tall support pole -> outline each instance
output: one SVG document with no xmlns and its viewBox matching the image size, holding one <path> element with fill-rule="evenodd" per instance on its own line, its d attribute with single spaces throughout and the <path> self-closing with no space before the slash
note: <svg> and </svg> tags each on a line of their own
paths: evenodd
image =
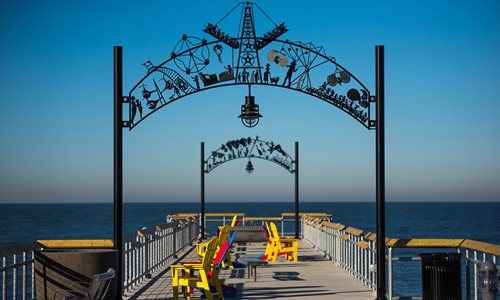
<svg viewBox="0 0 500 300">
<path fill-rule="evenodd" d="M 123 227 L 122 229 L 123 219 L 122 215 L 123 209 L 123 122 L 123 89 L 122 46 L 115 46 L 114 49 L 114 178 L 114 249 L 118 251 L 118 266 L 116 274 L 117 286 L 116 295 L 117 299 L 122 299 L 123 291 Z"/>
<path fill-rule="evenodd" d="M 376 127 L 376 212 L 376 250 L 377 278 L 377 300 L 386 300 L 386 268 L 385 245 L 385 136 L 384 113 L 385 90 L 384 75 L 384 46 L 377 45 L 376 48 L 376 116 L 377 120 Z"/>
<path fill-rule="evenodd" d="M 295 145 L 295 238 L 299 239 L 299 144 L 296 140 Z"/>
<path fill-rule="evenodd" d="M 205 169 L 204 162 L 205 164 L 204 155 L 204 142 L 201 142 L 201 159 L 200 163 L 201 169 L 200 176 L 201 174 L 201 197 L 200 206 L 201 204 L 200 211 L 200 238 L 203 239 L 205 238 Z"/>
</svg>

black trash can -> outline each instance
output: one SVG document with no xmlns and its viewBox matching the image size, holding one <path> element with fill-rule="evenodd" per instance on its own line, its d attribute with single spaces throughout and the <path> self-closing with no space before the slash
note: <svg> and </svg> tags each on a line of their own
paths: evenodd
<svg viewBox="0 0 500 300">
<path fill-rule="evenodd" d="M 462 300 L 461 277 L 461 253 L 425 253 L 420 255 L 422 268 L 422 280 L 423 300 Z"/>
</svg>

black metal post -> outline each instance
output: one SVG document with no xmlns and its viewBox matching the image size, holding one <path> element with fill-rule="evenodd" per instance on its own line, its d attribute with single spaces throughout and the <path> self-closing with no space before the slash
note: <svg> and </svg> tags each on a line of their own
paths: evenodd
<svg viewBox="0 0 500 300">
<path fill-rule="evenodd" d="M 200 222 L 200 238 L 203 239 L 205 238 L 205 170 L 204 163 L 205 165 L 204 154 L 204 142 L 201 142 L 201 174 L 200 172 L 201 178 L 201 200 L 200 215 L 201 213 Z"/>
<path fill-rule="evenodd" d="M 122 299 L 123 291 L 123 232 L 122 223 L 123 219 L 122 215 L 123 209 L 123 153 L 123 125 L 122 121 L 123 115 L 123 86 L 122 47 L 120 46 L 115 46 L 114 49 L 114 178 L 114 245 L 114 249 L 118 251 L 118 267 L 116 271 L 117 284 L 116 299 Z"/>
<path fill-rule="evenodd" d="M 295 238 L 299 239 L 299 144 L 296 140 L 295 145 L 295 196 Z"/>
<path fill-rule="evenodd" d="M 385 98 L 384 81 L 384 46 L 377 45 L 376 48 L 376 123 L 376 208 L 376 250 L 377 278 L 377 300 L 386 300 L 386 279 L 385 234 L 385 136 L 384 113 L 384 102 Z"/>
</svg>

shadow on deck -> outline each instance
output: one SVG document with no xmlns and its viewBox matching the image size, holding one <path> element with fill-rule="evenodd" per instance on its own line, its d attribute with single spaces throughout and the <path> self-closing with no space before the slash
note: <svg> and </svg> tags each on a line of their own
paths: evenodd
<svg viewBox="0 0 500 300">
<path fill-rule="evenodd" d="M 237 288 L 238 292 L 234 297 L 225 296 L 225 299 L 333 299 L 347 299 L 357 300 L 374 299 L 371 290 L 357 281 L 347 273 L 335 266 L 332 262 L 327 260 L 307 243 L 301 242 L 299 246 L 299 263 L 294 263 L 283 261 L 268 264 L 270 265 L 257 268 L 257 280 L 248 277 L 247 268 L 237 268 L 230 270 L 222 270 L 219 276 L 223 284 L 230 285 Z M 153 276 L 153 278 L 139 286 L 131 293 L 126 294 L 126 299 L 172 299 L 172 282 L 169 269 L 165 268 Z M 231 255 L 233 260 L 242 254 L 252 254 L 261 253 L 265 250 L 262 244 L 253 243 L 245 246 L 236 245 Z M 196 252 L 191 247 L 178 261 L 191 261 L 196 260 Z M 198 292 L 193 295 L 192 299 L 202 299 L 202 294 Z"/>
</svg>

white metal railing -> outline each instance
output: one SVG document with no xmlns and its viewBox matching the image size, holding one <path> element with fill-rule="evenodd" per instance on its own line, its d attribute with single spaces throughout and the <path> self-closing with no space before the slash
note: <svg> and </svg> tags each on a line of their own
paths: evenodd
<svg viewBox="0 0 500 300">
<path fill-rule="evenodd" d="M 127 292 L 148 278 L 161 267 L 173 261 L 179 253 L 198 238 L 198 220 L 194 217 L 193 218 L 179 219 L 174 222 L 159 225 L 152 229 L 143 228 L 136 235 L 132 235 L 124 239 L 124 290 Z M 43 248 L 39 243 L 21 243 L 9 245 L 0 245 L 0 273 L 1 277 L 0 296 L 2 300 L 35 299 L 35 289 L 34 252 Z"/>
<path fill-rule="evenodd" d="M 292 217 L 246 217 L 243 213 L 238 213 L 240 222 L 242 226 L 264 226 L 264 222 L 274 222 L 277 226 L 281 236 L 293 236 L 295 233 L 293 224 L 295 223 L 295 219 Z M 226 225 L 231 223 L 232 219 L 235 214 L 228 213 L 224 214 L 211 213 L 206 215 L 204 220 L 205 230 L 206 233 L 212 232 L 213 233 L 217 231 L 213 230 L 218 226 Z M 299 222 L 299 235 L 301 231 Z M 201 215 L 198 220 L 201 222 Z"/>
<path fill-rule="evenodd" d="M 333 223 L 323 220 L 308 218 L 303 218 L 304 239 L 338 266 L 350 274 L 366 286 L 373 290 L 376 288 L 376 276 L 372 271 L 375 260 L 375 243 L 364 238 L 359 231 L 351 227 L 347 228 L 343 225 L 339 223 Z"/>
<path fill-rule="evenodd" d="M 413 245 L 418 241 L 427 242 L 426 246 L 420 245 L 412 247 L 411 242 L 406 241 L 407 245 L 396 247 L 388 247 L 388 284 L 388 299 L 422 299 L 422 296 L 413 296 L 403 295 L 394 296 L 394 286 L 393 282 L 398 278 L 393 278 L 395 262 L 401 262 L 420 262 L 421 258 L 416 253 L 416 249 L 420 249 L 425 248 L 440 251 L 446 250 L 455 251 L 463 254 L 461 262 L 465 263 L 463 278 L 462 282 L 465 286 L 462 286 L 464 298 L 468 300 L 472 299 L 477 300 L 481 298 L 479 284 L 479 270 L 483 262 L 490 261 L 497 265 L 498 255 L 479 250 L 482 245 L 492 245 L 476 241 L 468 240 L 435 240 L 429 239 L 427 240 L 422 239 L 413 241 Z M 400 255 L 396 256 L 394 252 L 403 249 L 412 251 L 411 255 Z M 500 265 L 496 267 L 500 270 Z"/>
<path fill-rule="evenodd" d="M 478 281 L 479 277 L 478 271 L 482 263 L 486 261 L 490 261 L 494 263 L 497 267 L 497 269 L 500 269 L 500 266 L 497 266 L 498 255 L 489 254 L 484 252 L 473 249 L 461 248 L 462 254 L 465 250 L 466 272 L 466 299 L 469 300 L 471 299 L 478 300 L 479 296 L 478 295 L 479 283 Z M 472 280 L 473 282 L 473 298 L 471 298 L 471 292 L 472 290 L 470 286 Z M 471 278 L 471 264 L 473 269 L 473 275 Z"/>
<path fill-rule="evenodd" d="M 177 258 L 177 254 L 193 243 L 198 237 L 198 223 L 196 219 L 192 218 L 186 219 L 178 219 L 166 224 L 159 225 L 152 229 L 144 228 L 138 231 L 137 235 L 131 236 L 125 240 L 124 267 L 124 288 L 125 292 L 130 291 L 140 283 L 149 278 L 162 267 L 168 264 Z"/>
<path fill-rule="evenodd" d="M 463 291 L 467 300 L 480 300 L 479 279 L 479 268 L 483 262 L 490 261 L 497 265 L 500 248 L 499 246 L 471 240 L 461 239 L 386 239 L 386 251 L 388 282 L 387 298 L 391 300 L 400 299 L 422 299 L 422 296 L 395 295 L 393 288 L 408 280 L 407 274 L 412 272 L 401 272 L 410 268 L 414 270 L 421 266 L 412 266 L 407 264 L 421 261 L 418 251 L 441 251 L 445 249 L 466 254 L 461 258 L 465 264 L 463 280 Z M 339 223 L 333 223 L 318 219 L 302 217 L 303 238 L 337 265 L 372 290 L 376 289 L 375 259 L 376 255 L 375 235 L 371 233 L 363 235 L 361 230 L 343 225 Z M 398 272 L 407 276 L 400 278 L 395 276 Z M 401 251 L 400 255 L 396 256 L 395 251 Z M 398 262 L 396 271 L 394 262 Z M 405 262 L 404 266 L 400 263 Z"/>
<path fill-rule="evenodd" d="M 204 223 L 205 233 L 210 232 L 215 233 L 217 226 L 225 225 L 231 223 L 233 217 L 237 215 L 241 225 L 244 226 L 260 226 L 264 227 L 265 222 L 274 222 L 277 226 L 281 236 L 295 236 L 295 213 L 283 213 L 278 217 L 249 217 L 245 216 L 245 213 L 206 213 Z M 331 216 L 330 214 L 322 213 L 306 213 L 300 213 L 299 224 L 299 236 L 302 237 L 303 235 L 302 221 L 301 220 L 302 216 L 313 216 L 316 218 L 323 220 L 330 220 Z M 175 219 L 176 217 L 191 216 L 197 216 L 201 225 L 201 215 L 197 214 L 179 214 L 177 215 L 169 215 L 166 219 Z"/>
<path fill-rule="evenodd" d="M 0 294 L 4 300 L 9 299 L 31 299 L 31 297 L 34 293 L 34 271 L 33 273 L 34 253 L 35 249 L 39 248 L 38 243 L 20 243 L 18 244 L 5 245 L 0 247 L 0 259 L 1 263 L 0 267 L 1 281 L 2 282 L 1 287 Z"/>
</svg>

